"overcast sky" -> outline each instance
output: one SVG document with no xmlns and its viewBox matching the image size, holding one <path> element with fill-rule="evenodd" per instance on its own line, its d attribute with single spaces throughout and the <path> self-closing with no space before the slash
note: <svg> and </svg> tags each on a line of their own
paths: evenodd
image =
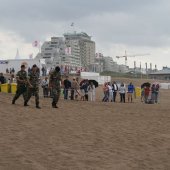
<svg viewBox="0 0 170 170">
<path fill-rule="evenodd" d="M 126 49 L 128 55 L 138 54 L 139 55 L 150 53 L 150 55 L 144 56 L 128 57 L 128 65 L 133 66 L 133 62 L 136 61 L 138 67 L 141 60 L 143 68 L 145 62 L 150 63 L 152 62 L 153 66 L 156 64 L 160 70 L 164 66 L 170 66 L 170 20 L 169 18 L 170 14 L 170 0 L 47 0 L 0 0 L 0 59 L 15 58 L 17 49 L 19 49 L 20 56 L 27 58 L 29 54 L 33 53 L 34 57 L 38 51 L 38 49 L 32 47 L 32 41 L 37 40 L 43 42 L 50 39 L 51 36 L 63 36 L 64 32 L 72 31 L 73 29 L 79 32 L 85 32 L 92 36 L 92 40 L 96 41 L 96 52 L 100 52 L 107 56 L 111 56 L 117 63 L 124 63 L 124 58 L 118 60 L 115 56 L 120 55 L 124 55 Z M 70 26 L 73 21 L 74 23 L 74 29 Z"/>
</svg>

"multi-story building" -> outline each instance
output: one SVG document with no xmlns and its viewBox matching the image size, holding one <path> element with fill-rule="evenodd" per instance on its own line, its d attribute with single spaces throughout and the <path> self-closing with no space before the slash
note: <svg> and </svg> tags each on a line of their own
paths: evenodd
<svg viewBox="0 0 170 170">
<path fill-rule="evenodd" d="M 120 65 L 119 66 L 119 72 L 124 73 L 128 72 L 129 70 L 129 66 L 123 65 L 124 64 Z"/>
<path fill-rule="evenodd" d="M 151 79 L 164 80 L 170 80 L 170 69 L 164 69 L 151 73 L 149 73 L 149 78 Z"/>
<path fill-rule="evenodd" d="M 75 33 L 70 33 L 64 34 L 64 37 L 53 37 L 52 36 L 51 41 L 47 41 L 42 45 L 41 50 L 41 54 L 37 54 L 37 58 L 44 58 L 46 63 L 47 67 L 51 67 L 55 65 L 65 66 L 76 69 L 81 67 L 88 68 L 95 60 L 95 42 L 90 39 L 92 38 L 85 33 L 79 33 L 73 32 Z"/>
<path fill-rule="evenodd" d="M 81 32 L 83 33 L 79 33 L 73 32 L 75 33 L 70 33 L 64 34 L 65 39 L 67 48 L 68 47 L 71 47 L 72 51 L 72 55 L 74 55 L 78 58 L 76 59 L 80 59 L 80 63 L 82 67 L 89 67 L 89 65 L 94 63 L 95 61 L 95 42 L 91 40 L 91 37 L 87 35 L 88 34 Z"/>
<path fill-rule="evenodd" d="M 95 64 L 92 64 L 91 66 L 91 70 L 96 72 L 100 72 L 99 73 L 104 71 L 104 67 L 103 69 L 104 65 L 104 57 L 102 53 L 96 53 Z"/>
<path fill-rule="evenodd" d="M 118 72 L 119 70 L 119 65 L 115 62 L 114 62 L 112 57 L 111 57 L 108 56 L 103 58 L 104 60 L 103 70 L 105 71 Z"/>
<path fill-rule="evenodd" d="M 48 41 L 44 42 L 44 43 L 41 48 L 41 54 L 42 58 L 44 58 L 46 62 L 47 67 L 55 65 L 60 65 L 64 56 L 65 56 L 65 42 L 63 37 L 51 37 L 51 41 Z"/>
</svg>

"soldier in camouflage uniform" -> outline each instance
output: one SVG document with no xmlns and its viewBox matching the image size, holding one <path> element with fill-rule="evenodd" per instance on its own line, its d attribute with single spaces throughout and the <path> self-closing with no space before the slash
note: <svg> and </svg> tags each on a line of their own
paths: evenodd
<svg viewBox="0 0 170 170">
<path fill-rule="evenodd" d="M 15 95 L 12 101 L 12 104 L 15 104 L 15 101 L 19 98 L 22 93 L 24 100 L 26 99 L 26 90 L 27 86 L 26 88 L 27 84 L 27 72 L 25 70 L 25 65 L 21 65 L 21 70 L 19 71 L 18 72 L 16 76 L 17 82 L 17 90 Z"/>
<path fill-rule="evenodd" d="M 52 107 L 54 108 L 58 108 L 57 104 L 59 100 L 61 89 L 60 83 L 61 79 L 60 67 L 57 66 L 54 71 L 50 74 L 49 85 L 50 89 L 51 87 L 53 101 L 52 102 Z"/>
<path fill-rule="evenodd" d="M 35 98 L 36 108 L 40 109 L 39 102 L 39 74 L 38 67 L 35 65 L 33 65 L 32 69 L 28 76 L 28 81 L 30 85 L 27 89 L 27 97 L 24 103 L 24 106 L 28 106 L 28 104 L 27 104 L 33 94 L 35 95 Z"/>
</svg>

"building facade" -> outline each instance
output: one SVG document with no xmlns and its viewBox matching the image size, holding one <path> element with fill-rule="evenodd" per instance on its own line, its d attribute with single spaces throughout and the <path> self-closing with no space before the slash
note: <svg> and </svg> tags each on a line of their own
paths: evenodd
<svg viewBox="0 0 170 170">
<path fill-rule="evenodd" d="M 61 64 L 63 59 L 65 55 L 65 45 L 64 38 L 62 37 L 51 37 L 51 41 L 48 41 L 44 42 L 41 48 L 41 54 L 38 55 L 43 58 L 43 60 L 44 58 L 47 66 L 48 67 L 50 67 L 54 65 L 59 65 Z"/>
<path fill-rule="evenodd" d="M 170 69 L 166 68 L 162 69 L 162 70 L 151 73 L 147 76 L 149 76 L 149 78 L 157 80 L 170 80 Z"/>
<path fill-rule="evenodd" d="M 89 67 L 95 60 L 95 42 L 90 39 L 92 38 L 85 33 L 79 33 L 73 32 L 75 33 L 70 33 L 64 34 L 64 37 L 51 37 L 51 41 L 48 41 L 44 42 L 41 48 L 41 53 L 40 53 L 35 57 L 41 59 L 41 58 L 45 59 L 46 65 L 48 68 L 53 66 L 58 65 L 62 67 L 67 67 L 67 69 L 71 69 L 75 70 L 83 68 L 84 69 Z"/>
<path fill-rule="evenodd" d="M 106 56 L 108 57 L 103 57 L 103 61 L 104 59 L 103 64 L 103 71 L 105 71 L 118 72 L 119 70 L 119 65 L 115 62 L 114 62 L 112 57 Z"/>
<path fill-rule="evenodd" d="M 95 42 L 91 40 L 91 37 L 85 33 L 84 32 L 80 33 L 79 33 L 73 32 L 75 33 L 70 33 L 64 34 L 66 45 L 67 47 L 71 47 L 72 51 L 72 55 L 75 55 L 80 62 L 80 66 L 88 68 L 91 63 L 92 65 L 95 61 Z"/>
</svg>

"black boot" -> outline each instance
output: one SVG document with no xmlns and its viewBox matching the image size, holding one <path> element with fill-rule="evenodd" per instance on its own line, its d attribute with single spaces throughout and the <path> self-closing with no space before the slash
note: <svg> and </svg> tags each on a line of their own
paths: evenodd
<svg viewBox="0 0 170 170">
<path fill-rule="evenodd" d="M 12 102 L 12 104 L 15 104 L 15 99 L 13 99 Z"/>
<path fill-rule="evenodd" d="M 41 109 L 40 105 L 39 107 L 39 102 L 36 102 L 36 107 L 37 109 Z"/>
<path fill-rule="evenodd" d="M 29 106 L 27 103 L 27 101 L 24 101 L 24 106 Z"/>
<path fill-rule="evenodd" d="M 38 105 L 36 105 L 37 110 L 38 109 L 40 109 L 42 108 Z"/>
<path fill-rule="evenodd" d="M 58 108 L 55 102 L 52 102 L 52 107 L 54 108 Z"/>
</svg>

